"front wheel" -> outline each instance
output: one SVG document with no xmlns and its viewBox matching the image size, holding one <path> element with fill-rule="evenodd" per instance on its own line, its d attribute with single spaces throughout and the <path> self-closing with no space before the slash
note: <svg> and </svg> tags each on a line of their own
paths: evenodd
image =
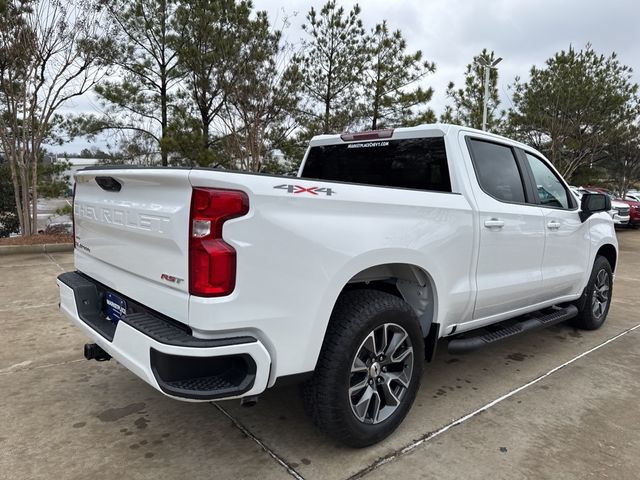
<svg viewBox="0 0 640 480">
<path fill-rule="evenodd" d="M 590 278 L 581 298 L 576 304 L 579 310 L 578 316 L 573 319 L 572 324 L 578 328 L 589 330 L 594 330 L 600 328 L 606 320 L 610 306 L 612 296 L 613 280 L 613 275 L 611 266 L 606 258 L 602 256 L 596 257 Z"/>
<path fill-rule="evenodd" d="M 424 356 L 424 341 L 416 316 L 412 308 L 401 299 L 387 293 L 370 290 L 354 290 L 343 294 L 335 306 L 313 377 L 303 387 L 303 396 L 305 408 L 319 428 L 338 440 L 351 446 L 362 447 L 378 442 L 393 432 L 402 421 L 413 403 L 420 381 Z"/>
</svg>

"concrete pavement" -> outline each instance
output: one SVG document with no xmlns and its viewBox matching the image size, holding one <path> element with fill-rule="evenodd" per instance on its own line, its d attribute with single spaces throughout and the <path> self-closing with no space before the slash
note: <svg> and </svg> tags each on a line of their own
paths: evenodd
<svg viewBox="0 0 640 480">
<path fill-rule="evenodd" d="M 259 478 L 378 478 L 401 475 L 407 478 L 638 478 L 640 437 L 640 409 L 636 406 L 640 387 L 640 330 L 629 330 L 640 324 L 638 292 L 640 288 L 640 232 L 620 231 L 621 255 L 614 292 L 614 301 L 607 323 L 597 332 L 582 332 L 565 325 L 511 339 L 501 345 L 463 356 L 449 356 L 444 342 L 434 362 L 427 365 L 415 405 L 400 429 L 385 442 L 359 451 L 339 446 L 320 434 L 305 416 L 295 386 L 266 392 L 254 408 L 240 407 L 237 401 L 215 405 L 182 403 L 166 398 L 113 361 L 102 363 L 81 361 L 85 338 L 58 312 L 55 278 L 60 272 L 73 269 L 71 253 L 0 256 L 0 394 L 0 472 L 12 479 L 53 478 Z"/>
</svg>

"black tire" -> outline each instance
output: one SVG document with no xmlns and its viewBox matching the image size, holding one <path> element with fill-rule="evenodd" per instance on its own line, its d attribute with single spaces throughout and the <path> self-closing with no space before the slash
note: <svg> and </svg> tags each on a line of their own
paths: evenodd
<svg viewBox="0 0 640 480">
<path fill-rule="evenodd" d="M 424 357 L 424 340 L 414 311 L 405 301 L 391 294 L 372 290 L 354 290 L 343 293 L 334 308 L 314 374 L 302 387 L 303 400 L 305 409 L 317 426 L 334 439 L 353 447 L 363 447 L 379 442 L 393 432 L 403 420 L 414 401 L 420 382 Z M 380 357 L 364 359 L 371 351 L 377 351 L 376 345 L 382 345 Z M 363 411 L 362 418 L 356 416 Z"/>
<path fill-rule="evenodd" d="M 601 327 L 605 321 L 610 307 L 613 288 L 613 277 L 612 268 L 608 260 L 602 256 L 597 256 L 595 260 L 590 278 L 581 298 L 575 304 L 578 308 L 579 312 L 577 316 L 571 321 L 572 325 L 578 328 L 588 330 L 595 330 Z M 603 279 L 606 279 L 606 285 L 602 286 Z"/>
</svg>

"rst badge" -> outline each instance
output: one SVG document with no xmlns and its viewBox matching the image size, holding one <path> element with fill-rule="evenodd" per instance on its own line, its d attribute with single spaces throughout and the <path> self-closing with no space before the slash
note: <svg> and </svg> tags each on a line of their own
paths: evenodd
<svg viewBox="0 0 640 480">
<path fill-rule="evenodd" d="M 284 190 L 291 194 L 302 194 L 319 195 L 323 194 L 327 196 L 331 196 L 337 194 L 334 190 L 330 188 L 319 187 L 313 186 L 309 187 L 305 187 L 297 185 L 287 184 L 283 184 L 272 187 L 275 189 L 279 189 Z"/>
<path fill-rule="evenodd" d="M 185 281 L 184 280 L 184 279 L 171 275 L 164 273 L 162 273 L 160 278 L 165 281 L 173 283 L 178 284 L 178 285 Z"/>
</svg>

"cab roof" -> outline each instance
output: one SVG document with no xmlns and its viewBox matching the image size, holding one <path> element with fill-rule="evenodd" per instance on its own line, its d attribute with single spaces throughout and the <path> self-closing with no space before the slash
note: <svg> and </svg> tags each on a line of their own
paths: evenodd
<svg viewBox="0 0 640 480">
<path fill-rule="evenodd" d="M 432 124 L 424 124 L 412 127 L 403 127 L 371 131 L 352 132 L 348 132 L 340 134 L 327 134 L 317 135 L 312 138 L 308 147 L 341 144 L 360 141 L 393 140 L 412 138 L 441 137 L 448 135 L 452 135 L 457 136 L 458 132 L 463 131 L 476 134 L 485 138 L 499 140 L 529 150 L 534 150 L 529 146 L 503 136 L 480 130 L 468 127 L 457 125 L 441 123 L 434 123 Z"/>
</svg>

